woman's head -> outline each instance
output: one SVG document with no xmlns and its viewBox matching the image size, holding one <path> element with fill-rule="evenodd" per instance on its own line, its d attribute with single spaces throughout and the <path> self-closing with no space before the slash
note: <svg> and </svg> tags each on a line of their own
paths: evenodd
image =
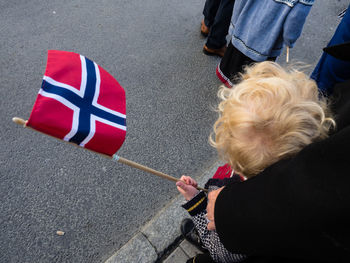
<svg viewBox="0 0 350 263">
<path fill-rule="evenodd" d="M 232 89 L 222 88 L 219 92 L 220 102 L 218 109 L 220 115 L 214 126 L 215 139 L 210 138 L 210 142 L 218 151 L 221 156 L 237 171 L 248 177 L 255 175 L 270 165 L 281 159 L 293 156 L 307 145 L 316 140 L 326 138 L 330 128 L 334 125 L 334 121 L 329 116 L 325 99 L 320 96 L 315 82 L 311 80 L 303 73 L 295 70 L 288 72 L 275 63 L 271 62 L 262 62 L 246 68 L 241 77 L 241 81 Z"/>
</svg>

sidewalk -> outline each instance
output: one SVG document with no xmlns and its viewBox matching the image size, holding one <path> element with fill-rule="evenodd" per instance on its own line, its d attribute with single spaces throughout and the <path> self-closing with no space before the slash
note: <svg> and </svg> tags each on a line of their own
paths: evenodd
<svg viewBox="0 0 350 263">
<path fill-rule="evenodd" d="M 180 206 L 184 203 L 184 199 L 182 195 L 178 195 L 149 222 L 128 242 L 111 256 L 105 263 L 152 263 L 156 262 L 173 263 L 178 263 L 183 262 L 201 252 L 181 237 L 180 224 L 183 218 L 189 217 L 188 213 Z M 202 174 L 198 181 L 199 186 L 203 186 L 209 178 L 213 176 L 218 166 L 223 165 L 218 161 L 212 165 L 212 167 Z"/>
</svg>

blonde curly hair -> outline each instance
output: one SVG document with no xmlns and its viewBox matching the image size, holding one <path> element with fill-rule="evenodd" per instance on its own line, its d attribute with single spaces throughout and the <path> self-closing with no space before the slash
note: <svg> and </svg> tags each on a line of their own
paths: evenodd
<svg viewBox="0 0 350 263">
<path fill-rule="evenodd" d="M 317 140 L 327 138 L 330 129 L 335 127 L 335 123 L 328 108 L 326 99 L 319 94 L 316 83 L 303 73 L 297 70 L 286 71 L 275 62 L 263 62 L 246 67 L 237 85 L 230 89 L 222 87 L 218 94 L 221 101 L 218 106 L 219 117 L 214 126 L 214 133 L 210 137 L 210 144 L 216 148 L 223 159 L 229 163 L 236 171 L 247 177 L 253 176 L 279 160 L 293 156 L 307 145 Z"/>
</svg>

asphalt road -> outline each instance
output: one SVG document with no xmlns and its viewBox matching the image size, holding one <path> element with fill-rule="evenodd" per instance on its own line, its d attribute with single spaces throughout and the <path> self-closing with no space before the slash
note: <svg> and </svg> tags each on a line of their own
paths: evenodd
<svg viewBox="0 0 350 263">
<path fill-rule="evenodd" d="M 77 52 L 90 58 L 110 72 L 126 90 L 128 135 L 119 155 L 177 177 L 184 173 L 197 176 L 210 167 L 217 158 L 216 152 L 206 143 L 217 114 L 213 109 L 217 102 L 216 95 L 219 82 L 214 74 L 219 58 L 205 56 L 201 50 L 205 40 L 198 34 L 204 1 L 104 0 L 97 1 L 87 0 L 54 0 L 48 1 L 0 0 L 0 116 L 1 120 L 0 183 L 0 262 L 102 262 L 131 238 L 139 228 L 148 221 L 177 194 L 174 183 L 116 163 L 90 152 L 66 144 L 14 124 L 10 120 L 15 116 L 28 118 L 40 86 L 45 68 L 47 49 L 56 49 Z M 317 0 L 312 10 L 302 35 L 290 55 L 292 60 L 305 62 L 310 65 L 309 72 L 314 66 L 340 20 L 336 15 L 350 3 L 344 0 Z M 65 236 L 57 236 L 56 230 L 65 231 Z M 279 60 L 284 65 L 283 54 Z"/>
</svg>

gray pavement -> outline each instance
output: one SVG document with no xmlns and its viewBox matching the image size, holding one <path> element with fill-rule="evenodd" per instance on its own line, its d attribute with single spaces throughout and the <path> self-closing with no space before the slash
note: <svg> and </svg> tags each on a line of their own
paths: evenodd
<svg viewBox="0 0 350 263">
<path fill-rule="evenodd" d="M 178 195 L 149 222 L 141 228 L 139 232 L 127 243 L 104 263 L 132 262 L 157 262 L 165 260 L 164 262 L 182 262 L 179 257 L 185 259 L 191 256 L 195 256 L 200 251 L 186 241 L 182 240 L 180 229 L 180 223 L 183 218 L 188 217 L 186 211 L 180 206 L 185 202 L 182 196 Z M 199 185 L 204 185 L 207 180 L 214 174 L 218 166 L 223 164 L 218 162 L 198 178 Z"/>
<path fill-rule="evenodd" d="M 20 128 L 10 120 L 15 116 L 28 118 L 41 84 L 46 62 L 46 53 L 49 48 L 77 52 L 90 58 L 110 72 L 125 89 L 127 110 L 127 134 L 125 142 L 119 152 L 121 156 L 179 178 L 184 173 L 197 177 L 210 167 L 217 159 L 216 153 L 207 143 L 211 126 L 217 115 L 210 107 L 215 105 L 218 81 L 212 69 L 218 63 L 218 58 L 203 56 L 201 49 L 204 42 L 198 31 L 201 16 L 202 2 L 198 0 L 190 1 L 163 2 L 151 0 L 140 1 L 134 0 L 127 1 L 57 0 L 48 1 L 0 0 L 0 99 L 1 138 L 0 165 L 0 219 L 1 225 L 0 262 L 103 262 L 130 239 L 178 194 L 173 182 L 115 163 L 98 155 L 63 143 L 38 133 Z M 65 231 L 64 237 L 56 235 L 57 230 Z"/>
<path fill-rule="evenodd" d="M 40 85 L 44 69 L 47 49 L 57 49 L 78 52 L 97 62 L 112 74 L 126 90 L 128 131 L 125 143 L 119 152 L 122 156 L 175 176 L 187 173 L 204 182 L 212 175 L 218 165 L 215 151 L 208 146 L 207 139 L 216 116 L 212 108 L 217 103 L 216 94 L 219 83 L 215 75 L 215 67 L 220 59 L 203 55 L 201 50 L 205 40 L 200 37 L 199 26 L 204 1 L 191 1 L 161 2 L 152 0 L 138 1 L 81 0 L 69 1 L 18 0 L 8 1 L 0 0 L 0 99 L 1 136 L 0 167 L 0 227 L 0 262 L 152 262 L 163 260 L 167 262 L 182 262 L 196 252 L 180 239 L 179 223 L 186 214 L 180 207 L 182 200 L 172 182 L 114 163 L 92 153 L 66 145 L 50 138 L 16 126 L 10 121 L 13 116 L 28 117 Z M 301 37 L 290 53 L 292 61 L 304 61 L 312 69 L 339 22 L 337 14 L 350 3 L 344 0 L 318 0 L 313 8 Z M 160 257 L 170 249 L 176 249 L 165 259 Z M 63 230 L 66 235 L 58 236 L 56 230 Z M 284 54 L 278 60 L 284 65 Z"/>
</svg>

